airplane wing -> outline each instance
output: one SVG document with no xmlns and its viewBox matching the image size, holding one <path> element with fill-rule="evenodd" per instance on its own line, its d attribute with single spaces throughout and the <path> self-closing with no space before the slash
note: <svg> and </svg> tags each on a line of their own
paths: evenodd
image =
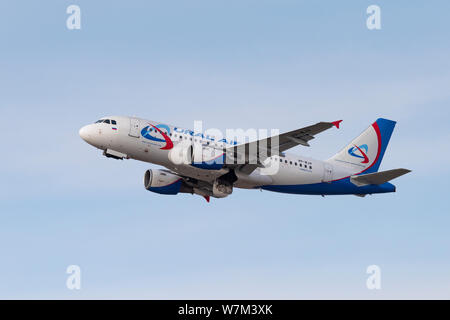
<svg viewBox="0 0 450 320">
<path fill-rule="evenodd" d="M 288 132 L 275 136 L 227 148 L 226 150 L 228 159 L 234 160 L 234 164 L 241 164 L 240 170 L 245 173 L 249 174 L 259 167 L 263 166 L 262 163 L 267 157 L 274 155 L 278 155 L 285 151 L 298 145 L 309 146 L 309 141 L 315 138 L 315 135 L 333 127 L 339 127 L 342 120 L 331 122 L 320 122 L 313 125 Z"/>
<path fill-rule="evenodd" d="M 195 188 L 195 192 L 194 193 L 204 197 L 208 203 L 209 201 L 210 203 L 210 195 L 212 192 L 213 185 L 210 182 L 199 179 L 197 179 L 181 174 L 177 172 L 166 169 L 161 169 L 159 170 L 176 176 L 177 176 L 182 179 L 182 180 L 185 184 L 187 186 L 192 189 L 188 191 L 180 191 L 183 192 L 193 193 L 194 188 Z"/>
</svg>

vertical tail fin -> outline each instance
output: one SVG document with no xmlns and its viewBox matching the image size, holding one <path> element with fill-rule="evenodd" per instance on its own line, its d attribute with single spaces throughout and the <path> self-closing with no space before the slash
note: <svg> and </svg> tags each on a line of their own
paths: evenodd
<svg viewBox="0 0 450 320">
<path fill-rule="evenodd" d="M 379 168 L 388 144 L 396 123 L 395 121 L 379 118 L 360 135 L 342 150 L 328 160 L 329 161 L 348 168 L 356 174 L 363 173 L 370 173 L 377 172 Z"/>
</svg>

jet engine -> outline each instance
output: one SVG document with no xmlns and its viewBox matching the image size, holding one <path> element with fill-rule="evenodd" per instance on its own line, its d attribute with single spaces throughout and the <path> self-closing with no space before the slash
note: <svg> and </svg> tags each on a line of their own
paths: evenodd
<svg viewBox="0 0 450 320">
<path fill-rule="evenodd" d="M 162 170 L 154 169 L 150 169 L 145 172 L 144 179 L 144 187 L 149 191 L 161 194 L 175 195 L 179 193 L 188 192 L 190 193 L 192 188 L 189 187 L 184 183 L 182 178 L 172 173 Z"/>
<path fill-rule="evenodd" d="M 213 184 L 202 183 L 202 182 L 195 179 L 185 178 L 187 181 L 175 174 L 165 170 L 154 169 L 150 169 L 145 172 L 144 179 L 144 186 L 146 190 L 160 194 L 173 195 L 180 193 L 188 193 L 200 195 L 208 199 L 208 202 L 210 196 L 217 198 L 223 198 L 231 194 L 233 190 L 233 182 L 222 179 L 216 179 Z"/>
<path fill-rule="evenodd" d="M 232 193 L 233 189 L 233 184 L 227 181 L 216 179 L 213 184 L 212 193 L 213 196 L 217 198 L 222 198 L 226 197 Z"/>
</svg>

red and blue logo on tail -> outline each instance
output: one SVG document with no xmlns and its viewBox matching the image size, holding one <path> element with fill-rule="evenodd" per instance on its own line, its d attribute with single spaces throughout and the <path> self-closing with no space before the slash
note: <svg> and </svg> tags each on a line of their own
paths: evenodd
<svg viewBox="0 0 450 320">
<path fill-rule="evenodd" d="M 351 156 L 363 159 L 364 160 L 360 162 L 363 163 L 369 163 L 369 159 L 367 155 L 368 149 L 368 148 L 367 144 L 364 144 L 359 146 L 355 145 L 355 146 L 348 149 L 348 152 Z M 359 151 L 359 154 L 356 154 L 355 151 Z M 364 148 L 365 152 L 363 150 Z"/>
</svg>

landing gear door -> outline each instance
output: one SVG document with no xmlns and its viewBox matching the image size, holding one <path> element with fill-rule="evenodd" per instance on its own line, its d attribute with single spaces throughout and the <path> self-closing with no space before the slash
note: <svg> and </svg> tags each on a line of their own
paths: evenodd
<svg viewBox="0 0 450 320">
<path fill-rule="evenodd" d="M 140 135 L 140 130 L 139 119 L 135 118 L 130 118 L 130 127 L 129 136 L 136 137 L 137 139 Z"/>
<path fill-rule="evenodd" d="M 324 165 L 324 174 L 323 181 L 329 183 L 333 180 L 333 168 L 330 164 L 326 163 Z"/>
</svg>

